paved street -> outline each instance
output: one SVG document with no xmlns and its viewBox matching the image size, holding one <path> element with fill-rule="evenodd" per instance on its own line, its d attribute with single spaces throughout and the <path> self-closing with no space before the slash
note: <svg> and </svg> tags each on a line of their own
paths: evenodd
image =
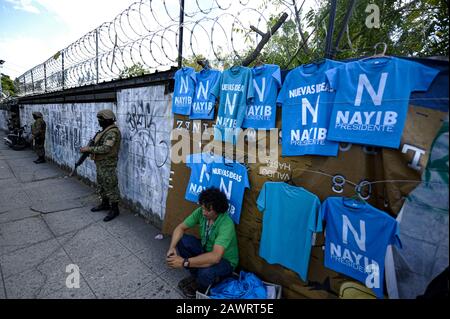
<svg viewBox="0 0 450 319">
<path fill-rule="evenodd" d="M 0 131 L 0 299 L 25 298 L 183 298 L 176 286 L 179 280 L 187 275 L 184 270 L 169 270 L 165 263 L 165 256 L 169 243 L 169 238 L 157 240 L 158 229 L 146 223 L 143 218 L 121 208 L 121 215 L 113 221 L 106 223 L 101 221 L 107 212 L 90 213 L 90 208 L 97 203 L 94 189 L 73 178 L 65 177 L 68 173 L 51 163 L 37 165 L 32 162 L 36 157 L 32 150 L 14 151 L 8 148 L 3 142 L 4 133 Z M 71 264 L 78 265 L 80 272 L 80 288 L 67 288 L 66 279 L 74 271 L 66 272 L 66 267 Z"/>
</svg>

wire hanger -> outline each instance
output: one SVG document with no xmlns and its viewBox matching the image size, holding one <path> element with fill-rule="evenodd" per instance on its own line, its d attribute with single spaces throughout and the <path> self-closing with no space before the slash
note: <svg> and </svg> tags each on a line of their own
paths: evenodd
<svg viewBox="0 0 450 319">
<path fill-rule="evenodd" d="M 386 58 L 390 58 L 390 56 L 387 56 L 385 55 L 387 50 L 387 44 L 384 42 L 380 42 L 376 44 L 375 43 L 374 50 L 374 55 L 361 59 L 361 61 L 365 61 L 370 59 L 382 57 Z M 377 54 L 377 48 L 379 45 L 383 45 L 384 47 L 382 52 Z"/>
<path fill-rule="evenodd" d="M 202 65 L 203 70 L 208 70 L 210 69 L 210 65 L 208 60 L 206 58 L 204 59 L 198 59 L 197 62 L 201 67 Z"/>
<path fill-rule="evenodd" d="M 305 63 L 304 66 L 305 68 L 315 66 L 316 68 L 320 66 L 321 65 L 326 62 L 326 58 L 324 57 L 316 57 L 318 58 L 314 59 L 308 63 Z"/>
<path fill-rule="evenodd" d="M 260 53 L 256 58 L 255 61 L 255 65 L 253 66 L 258 67 L 264 65 L 263 59 Z"/>
<path fill-rule="evenodd" d="M 343 200 L 343 204 L 348 207 L 353 208 L 358 208 L 365 204 L 367 202 L 358 195 L 356 194 L 350 197 L 344 197 Z"/>
<path fill-rule="evenodd" d="M 222 149 L 222 155 L 221 153 L 222 160 L 221 160 L 224 165 L 230 167 L 232 167 L 234 165 L 234 161 L 233 160 L 226 157 L 225 150 Z M 215 156 L 218 155 L 210 149 L 209 154 L 213 159 L 214 162 L 216 162 Z M 220 154 L 219 155 L 220 157 Z"/>
<path fill-rule="evenodd" d="M 234 159 L 231 159 L 226 156 L 226 152 L 225 149 L 222 149 L 222 155 L 224 162 L 223 162 L 225 166 L 232 167 L 233 167 L 234 163 Z"/>
<path fill-rule="evenodd" d="M 240 57 L 238 55 L 234 55 L 232 59 L 232 64 L 230 68 L 232 70 L 234 70 L 240 67 L 242 63 L 242 61 Z"/>
<path fill-rule="evenodd" d="M 288 180 L 285 181 L 285 183 L 287 183 L 289 185 L 293 186 L 297 186 L 293 179 L 293 172 L 292 170 Z"/>
<path fill-rule="evenodd" d="M 318 57 L 320 58 L 315 59 L 306 65 L 312 64 L 319 65 L 320 65 L 324 63 L 325 63 L 326 59 L 327 58 L 322 57 Z"/>
<path fill-rule="evenodd" d="M 355 208 L 361 207 L 361 205 L 364 205 L 368 203 L 366 201 L 361 194 L 361 187 L 358 183 L 355 188 L 355 193 L 353 196 L 346 198 L 344 198 L 343 203 L 344 205 L 348 207 Z"/>
</svg>

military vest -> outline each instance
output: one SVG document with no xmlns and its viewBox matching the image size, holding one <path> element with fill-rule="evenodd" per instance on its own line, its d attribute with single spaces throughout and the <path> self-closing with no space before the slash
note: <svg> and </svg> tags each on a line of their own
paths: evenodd
<svg viewBox="0 0 450 319">
<path fill-rule="evenodd" d="M 46 125 L 45 121 L 41 118 L 39 118 L 35 120 L 36 121 L 32 124 L 32 128 L 31 128 L 33 136 L 40 136 L 41 138 L 45 138 Z"/>
<path fill-rule="evenodd" d="M 115 144 L 113 145 L 111 150 L 109 153 L 103 154 L 91 154 L 91 157 L 95 162 L 109 160 L 113 161 L 117 161 L 118 159 L 118 155 L 120 147 L 121 139 L 121 134 L 119 128 L 114 124 L 109 126 L 105 129 L 105 130 L 99 133 L 95 138 L 94 142 L 94 146 L 99 146 L 104 144 L 107 133 L 111 132 L 115 132 L 117 136 L 117 140 Z"/>
</svg>

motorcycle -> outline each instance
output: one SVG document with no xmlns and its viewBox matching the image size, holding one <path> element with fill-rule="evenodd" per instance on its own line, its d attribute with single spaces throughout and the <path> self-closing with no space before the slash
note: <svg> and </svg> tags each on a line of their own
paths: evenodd
<svg viewBox="0 0 450 319">
<path fill-rule="evenodd" d="M 11 128 L 9 133 L 4 139 L 5 144 L 7 145 L 14 150 L 21 150 L 25 149 L 28 145 L 29 144 L 23 136 L 24 131 L 27 126 L 27 125 L 20 127 L 19 129 L 15 128 Z"/>
</svg>

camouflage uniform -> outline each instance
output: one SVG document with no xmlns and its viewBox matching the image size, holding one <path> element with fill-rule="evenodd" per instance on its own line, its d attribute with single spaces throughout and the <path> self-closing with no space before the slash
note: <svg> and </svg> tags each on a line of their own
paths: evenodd
<svg viewBox="0 0 450 319">
<path fill-rule="evenodd" d="M 20 120 L 18 116 L 14 116 L 16 117 L 12 117 L 11 120 L 11 124 L 14 129 L 19 129 L 20 127 Z"/>
<path fill-rule="evenodd" d="M 17 113 L 13 112 L 12 112 L 10 120 L 10 124 L 11 128 L 10 129 L 11 131 L 15 129 L 19 129 L 20 127 L 20 119 Z"/>
<path fill-rule="evenodd" d="M 109 199 L 110 203 L 115 203 L 119 202 L 120 196 L 118 185 L 117 171 L 116 171 L 121 140 L 121 134 L 119 128 L 114 124 L 104 129 L 96 138 L 94 146 L 89 148 L 89 153 L 91 154 L 91 158 L 95 161 L 97 173 L 97 192 L 102 199 Z"/>
<path fill-rule="evenodd" d="M 33 112 L 33 113 L 37 118 L 33 124 L 31 129 L 35 147 L 36 154 L 38 155 L 40 159 L 44 159 L 45 157 L 45 150 L 44 145 L 45 143 L 46 125 L 45 121 L 43 120 L 43 116 L 41 112 Z"/>
</svg>

